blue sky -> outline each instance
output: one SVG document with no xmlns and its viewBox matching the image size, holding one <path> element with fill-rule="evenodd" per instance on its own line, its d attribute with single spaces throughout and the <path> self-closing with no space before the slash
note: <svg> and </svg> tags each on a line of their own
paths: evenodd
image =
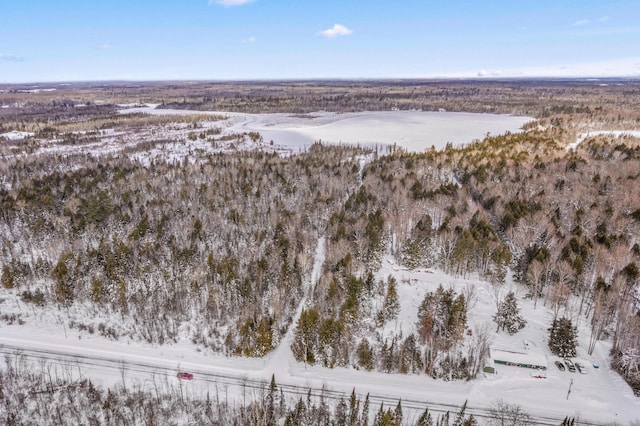
<svg viewBox="0 0 640 426">
<path fill-rule="evenodd" d="M 572 0 L 449 1 L 327 0 L 286 1 L 282 0 L 154 0 L 112 0 L 99 2 L 84 0 L 0 0 L 0 83 L 86 80 L 233 79 L 378 78 L 428 77 L 607 76 L 640 76 L 640 0 Z"/>
</svg>

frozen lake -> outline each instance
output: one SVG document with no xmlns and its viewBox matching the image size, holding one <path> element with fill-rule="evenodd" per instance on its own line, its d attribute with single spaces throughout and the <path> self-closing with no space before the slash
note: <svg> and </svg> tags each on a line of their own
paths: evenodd
<svg viewBox="0 0 640 426">
<path fill-rule="evenodd" d="M 226 133 L 259 132 L 266 143 L 272 141 L 277 145 L 286 147 L 294 151 L 299 151 L 320 140 L 326 143 L 340 144 L 381 145 L 397 145 L 413 152 L 422 152 L 431 148 L 442 149 L 450 142 L 454 145 L 466 144 L 478 139 L 482 139 L 488 134 L 495 135 L 520 131 L 523 125 L 533 119 L 529 117 L 489 114 L 449 112 L 389 111 L 351 113 L 319 112 L 299 115 L 282 113 L 272 114 L 257 114 L 233 113 L 220 111 L 210 112 L 183 110 L 157 109 L 155 104 L 124 109 L 120 113 L 138 112 L 157 115 L 181 114 L 208 114 L 223 115 L 229 117 L 224 125 Z"/>
<path fill-rule="evenodd" d="M 340 114 L 323 112 L 299 116 L 280 114 L 236 115 L 234 119 L 233 129 L 237 131 L 255 131 L 260 133 L 266 142 L 273 140 L 277 145 L 284 145 L 293 149 L 309 145 L 318 140 L 328 143 L 337 143 L 371 145 L 397 145 L 413 152 L 421 152 L 431 148 L 442 149 L 450 142 L 455 146 L 469 143 L 476 139 L 482 139 L 488 134 L 495 135 L 507 132 L 517 132 L 532 118 L 504 115 L 446 112 L 393 111 L 379 112 L 346 113 Z"/>
</svg>

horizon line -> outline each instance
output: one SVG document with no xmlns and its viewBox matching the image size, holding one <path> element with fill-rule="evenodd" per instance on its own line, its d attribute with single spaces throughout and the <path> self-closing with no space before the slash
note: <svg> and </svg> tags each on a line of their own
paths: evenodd
<svg viewBox="0 0 640 426">
<path fill-rule="evenodd" d="M 63 85 L 68 84 L 107 83 L 174 83 L 178 82 L 187 83 L 240 83 L 263 82 L 300 82 L 363 81 L 380 81 L 384 82 L 399 81 L 515 81 L 583 81 L 592 80 L 596 81 L 607 80 L 640 80 L 640 75 L 634 76 L 627 75 L 613 76 L 591 76 L 587 75 L 565 76 L 521 76 L 440 76 L 410 77 L 319 77 L 281 78 L 277 77 L 271 78 L 203 78 L 129 79 L 125 78 L 101 79 L 57 80 L 42 80 L 11 82 L 1 82 L 0 86 L 32 85 L 45 84 Z"/>
</svg>

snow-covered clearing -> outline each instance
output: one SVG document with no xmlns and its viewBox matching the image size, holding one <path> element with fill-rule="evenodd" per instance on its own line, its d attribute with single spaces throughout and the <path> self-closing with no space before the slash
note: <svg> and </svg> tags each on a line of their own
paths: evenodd
<svg viewBox="0 0 640 426">
<path fill-rule="evenodd" d="M 184 383 L 194 394 L 223 391 L 226 398 L 244 398 L 242 380 L 269 381 L 273 373 L 278 383 L 314 389 L 325 388 L 348 395 L 354 387 L 359 396 L 370 394 L 406 401 L 419 401 L 425 405 L 449 404 L 458 407 L 467 399 L 469 407 L 485 408 L 498 399 L 517 404 L 533 415 L 562 419 L 567 415 L 598 422 L 618 421 L 625 424 L 640 418 L 640 401 L 622 379 L 608 368 L 608 343 L 598 342 L 593 357 L 585 353 L 590 332 L 587 320 L 581 317 L 577 324 L 579 333 L 578 359 L 587 365 L 587 375 L 557 370 L 546 344 L 551 313 L 540 301 L 534 311 L 532 300 L 523 299 L 524 292 L 515 284 L 506 284 L 496 292 L 491 284 L 474 278 L 455 278 L 437 270 L 404 270 L 388 256 L 376 276 L 383 280 L 390 275 L 397 279 L 401 309 L 398 318 L 388 323 L 384 333 L 389 334 L 414 332 L 418 307 L 426 292 L 435 290 L 440 284 L 460 292 L 472 285 L 477 298 L 468 314 L 469 327 L 475 331 L 486 325 L 493 331 L 495 326 L 491 319 L 495 311 L 495 294 L 515 290 L 521 311 L 528 323 L 524 329 L 512 336 L 502 332 L 493 336 L 493 344 L 525 351 L 527 347 L 546 356 L 549 368 L 544 379 L 532 377 L 529 369 L 498 365 L 496 375 L 486 374 L 471 382 L 450 382 L 432 379 L 424 375 L 394 375 L 361 371 L 354 368 L 325 368 L 296 362 L 290 350 L 292 332 L 288 333 L 272 353 L 261 359 L 236 358 L 205 354 L 185 336 L 176 344 L 154 346 L 129 340 L 112 341 L 64 326 L 63 314 L 54 307 L 45 308 L 62 321 L 51 321 L 49 316 L 37 314 L 18 299 L 17 293 L 6 293 L 0 304 L 2 314 L 20 311 L 25 325 L 0 325 L 0 342 L 11 346 L 118 360 L 145 368 L 133 368 L 124 373 L 126 383 L 147 386 L 159 375 L 175 381 L 175 372 L 181 370 L 193 371 L 195 375 L 193 382 Z M 75 368 L 103 385 L 121 384 L 124 378 L 103 366 L 86 366 L 81 363 Z M 319 238 L 313 270 L 306 290 L 311 291 L 319 275 L 325 252 L 324 240 Z M 211 379 L 211 375 L 234 379 L 226 382 Z M 306 302 L 304 298 L 296 313 L 297 317 Z"/>
<path fill-rule="evenodd" d="M 15 131 L 16 130 L 4 133 L 0 133 L 0 138 L 4 138 L 8 140 L 21 140 L 27 137 L 31 137 L 35 134 L 31 132 Z"/>
<path fill-rule="evenodd" d="M 632 130 L 634 131 L 624 130 L 605 130 L 603 131 L 593 131 L 589 132 L 581 133 L 576 140 L 568 145 L 566 149 L 568 150 L 575 150 L 583 142 L 588 138 L 593 137 L 605 135 L 607 136 L 611 136 L 615 138 L 628 137 L 633 137 L 640 138 L 640 131 Z"/>
</svg>

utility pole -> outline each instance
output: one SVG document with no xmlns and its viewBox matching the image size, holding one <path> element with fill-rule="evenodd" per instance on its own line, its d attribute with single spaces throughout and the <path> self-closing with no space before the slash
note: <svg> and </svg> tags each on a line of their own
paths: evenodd
<svg viewBox="0 0 640 426">
<path fill-rule="evenodd" d="M 566 399 L 568 400 L 570 392 L 571 392 L 571 388 L 573 383 L 573 379 L 571 379 L 570 384 L 567 395 Z"/>
</svg>

